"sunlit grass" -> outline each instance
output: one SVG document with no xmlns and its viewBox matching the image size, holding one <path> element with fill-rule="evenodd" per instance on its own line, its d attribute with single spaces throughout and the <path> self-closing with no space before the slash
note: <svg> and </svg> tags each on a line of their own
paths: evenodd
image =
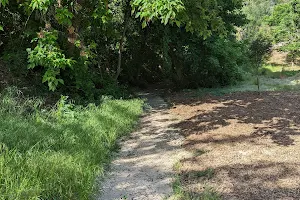
<svg viewBox="0 0 300 200">
<path fill-rule="evenodd" d="M 283 65 L 263 65 L 259 70 L 259 75 L 260 89 L 259 91 L 300 91 L 300 66 L 295 65 L 294 67 Z M 208 95 L 221 96 L 229 93 L 258 91 L 257 80 L 256 74 L 250 74 L 244 81 L 237 83 L 239 84 L 224 87 L 214 88 L 200 88 L 193 90 L 189 89 L 183 90 L 192 96 L 204 96 Z"/>
<path fill-rule="evenodd" d="M 263 69 L 267 69 L 271 71 L 272 72 L 281 72 L 284 67 L 285 69 L 285 66 L 283 65 L 275 65 L 277 66 L 273 65 L 264 65 L 263 67 L 262 65 L 261 71 Z"/>
<path fill-rule="evenodd" d="M 96 177 L 102 174 L 105 166 L 110 161 L 112 153 L 116 148 L 116 140 L 121 136 L 131 131 L 138 119 L 142 111 L 142 101 L 137 99 L 133 100 L 105 100 L 99 107 L 92 104 L 86 107 L 76 106 L 65 100 L 60 102 L 55 108 L 43 110 L 39 108 L 40 103 L 36 100 L 23 99 L 18 95 L 14 95 L 7 93 L 0 96 L 0 199 L 69 199 L 90 199 L 94 192 Z"/>
<path fill-rule="evenodd" d="M 272 78 L 279 78 L 292 77 L 300 73 L 300 66 L 294 65 L 296 66 L 282 65 L 264 65 L 260 68 L 259 73 L 260 71 L 260 75 L 266 76 Z"/>
</svg>

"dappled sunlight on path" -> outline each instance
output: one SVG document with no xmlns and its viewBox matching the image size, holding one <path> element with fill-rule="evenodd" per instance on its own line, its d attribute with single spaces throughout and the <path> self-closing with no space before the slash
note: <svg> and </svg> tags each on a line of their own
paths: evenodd
<svg viewBox="0 0 300 200">
<path fill-rule="evenodd" d="M 97 199 L 102 200 L 128 199 L 145 200 L 161 200 L 171 195 L 172 191 L 171 183 L 174 175 L 173 168 L 174 164 L 180 159 L 188 157 L 188 153 L 182 148 L 183 138 L 179 133 L 177 128 L 172 127 L 174 124 L 179 122 L 174 115 L 170 114 L 167 109 L 167 105 L 162 98 L 149 94 L 144 94 L 152 108 L 143 116 L 140 123 L 140 128 L 129 136 L 129 138 L 124 138 L 120 145 L 121 145 L 120 155 L 112 162 L 111 171 L 104 182 L 102 189 L 102 196 Z"/>
</svg>

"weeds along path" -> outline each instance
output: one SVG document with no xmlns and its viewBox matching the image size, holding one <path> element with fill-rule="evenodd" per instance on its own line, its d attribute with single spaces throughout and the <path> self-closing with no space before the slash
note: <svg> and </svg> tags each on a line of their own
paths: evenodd
<svg viewBox="0 0 300 200">
<path fill-rule="evenodd" d="M 179 121 L 175 116 L 169 113 L 167 104 L 162 98 L 155 95 L 146 93 L 141 96 L 148 99 L 148 103 L 151 107 L 144 115 L 141 120 L 139 129 L 121 142 L 121 150 L 118 157 L 112 163 L 111 170 L 102 184 L 101 196 L 97 199 L 102 200 L 118 200 L 122 199 L 133 200 L 160 200 L 169 197 L 172 193 L 172 179 L 174 176 L 173 167 L 176 162 L 182 158 L 189 155 L 181 146 L 184 138 L 179 134 L 179 130 L 173 129 L 171 125 Z"/>
</svg>

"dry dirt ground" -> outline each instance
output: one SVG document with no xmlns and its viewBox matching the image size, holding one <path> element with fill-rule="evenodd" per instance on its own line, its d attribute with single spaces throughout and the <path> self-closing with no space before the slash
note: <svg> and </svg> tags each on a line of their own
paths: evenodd
<svg viewBox="0 0 300 200">
<path fill-rule="evenodd" d="M 287 65 L 285 66 L 292 67 L 288 65 L 290 65 L 290 64 L 288 60 L 288 53 L 279 51 L 277 50 L 273 50 L 275 51 L 272 51 L 271 55 L 267 63 L 277 65 Z M 300 59 L 298 59 L 300 58 L 296 59 L 296 63 L 294 64 L 300 65 Z"/>
<path fill-rule="evenodd" d="M 121 150 L 118 157 L 114 160 L 111 166 L 111 170 L 102 184 L 101 194 L 98 200 L 118 200 L 122 199 L 131 200 L 161 200 L 169 197 L 172 193 L 172 179 L 174 176 L 173 166 L 179 160 L 188 157 L 188 153 L 182 146 L 184 138 L 180 134 L 178 129 L 173 126 L 179 122 L 175 116 L 169 113 L 168 106 L 163 99 L 155 95 L 147 94 L 143 94 L 143 97 L 147 98 L 149 104 L 152 108 L 141 117 L 140 127 L 137 131 L 126 137 L 120 142 Z"/>
<path fill-rule="evenodd" d="M 175 129 L 180 129 L 185 138 L 184 147 L 194 153 L 192 157 L 181 160 L 180 180 L 185 191 L 196 196 L 208 187 L 212 188 L 220 194 L 222 199 L 235 200 L 249 199 L 253 200 L 278 199 L 287 200 L 300 199 L 300 94 L 295 92 L 245 92 L 229 94 L 222 96 L 208 96 L 196 98 L 186 98 L 190 95 L 186 93 L 178 93 L 170 97 L 174 105 L 170 113 L 181 117 L 181 121 L 173 125 Z"/>
</svg>

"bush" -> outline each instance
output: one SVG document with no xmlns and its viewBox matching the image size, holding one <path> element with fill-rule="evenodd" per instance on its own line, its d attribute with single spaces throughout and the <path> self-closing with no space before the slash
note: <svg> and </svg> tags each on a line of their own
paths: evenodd
<svg viewBox="0 0 300 200">
<path fill-rule="evenodd" d="M 217 87 L 235 84 L 243 79 L 242 75 L 248 63 L 248 61 L 244 52 L 244 45 L 237 42 L 233 40 L 225 39 L 219 39 L 213 38 L 205 42 L 201 43 L 190 44 L 186 50 L 184 58 L 185 70 L 185 78 L 188 82 L 188 87 L 194 88 L 197 87 Z"/>
<path fill-rule="evenodd" d="M 27 52 L 25 51 L 16 50 L 12 50 L 10 51 L 6 51 L 4 52 L 2 57 L 1 58 L 3 61 L 5 65 L 8 69 L 11 72 L 16 76 L 20 76 L 26 74 L 27 74 Z"/>
</svg>

